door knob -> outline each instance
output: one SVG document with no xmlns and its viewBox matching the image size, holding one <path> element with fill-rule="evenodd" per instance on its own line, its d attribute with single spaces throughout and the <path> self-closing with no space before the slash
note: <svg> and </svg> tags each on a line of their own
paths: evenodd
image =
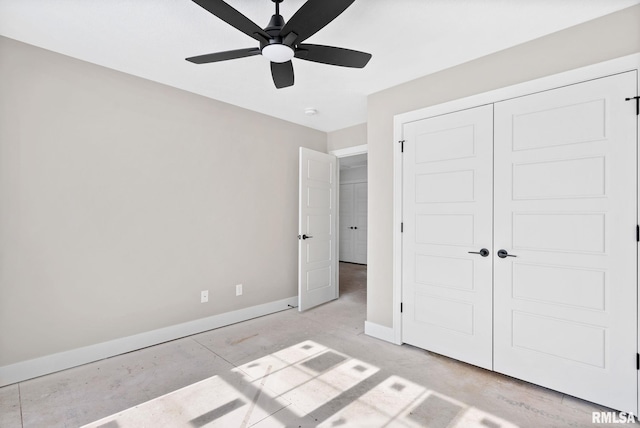
<svg viewBox="0 0 640 428">
<path fill-rule="evenodd" d="M 502 249 L 500 249 L 497 253 L 498 257 L 502 258 L 511 257 L 518 257 L 515 255 L 510 255 L 506 250 Z"/>
<path fill-rule="evenodd" d="M 484 248 L 481 249 L 481 250 L 477 252 L 470 251 L 467 253 L 474 254 L 478 254 L 482 256 L 483 257 L 487 257 L 490 253 L 488 249 Z"/>
<path fill-rule="evenodd" d="M 313 237 L 311 236 L 309 236 L 305 234 L 303 234 L 301 238 L 304 240 L 311 238 Z"/>
</svg>

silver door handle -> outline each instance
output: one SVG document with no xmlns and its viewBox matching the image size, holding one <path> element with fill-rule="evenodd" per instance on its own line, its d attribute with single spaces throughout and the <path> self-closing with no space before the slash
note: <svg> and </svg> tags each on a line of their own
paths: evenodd
<svg viewBox="0 0 640 428">
<path fill-rule="evenodd" d="M 511 257 L 518 257 L 515 255 L 510 255 L 506 250 L 502 249 L 500 249 L 497 253 L 498 257 L 502 258 Z"/>
<path fill-rule="evenodd" d="M 477 252 L 470 251 L 467 253 L 474 254 L 478 254 L 482 256 L 483 257 L 487 257 L 490 253 L 488 249 L 484 248 L 481 249 L 481 250 Z"/>
</svg>

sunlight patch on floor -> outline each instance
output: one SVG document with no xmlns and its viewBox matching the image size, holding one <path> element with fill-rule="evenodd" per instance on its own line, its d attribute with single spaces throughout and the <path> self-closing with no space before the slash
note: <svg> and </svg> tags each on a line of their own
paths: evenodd
<svg viewBox="0 0 640 428">
<path fill-rule="evenodd" d="M 497 428 L 517 428 L 517 426 L 487 413 L 446 396 L 430 390 L 397 376 L 391 376 L 324 422 L 319 427 L 353 426 L 374 427 L 391 425 L 404 427 Z"/>
<path fill-rule="evenodd" d="M 515 425 L 475 408 L 397 376 L 381 376 L 379 368 L 312 341 L 305 341 L 238 367 L 226 373 L 212 377 L 89 424 L 85 428 L 122 428 L 148 426 L 196 427 L 249 427 L 255 425 L 284 426 L 297 419 L 303 427 L 308 422 L 321 427 L 360 426 L 447 427 L 518 428 Z"/>
</svg>

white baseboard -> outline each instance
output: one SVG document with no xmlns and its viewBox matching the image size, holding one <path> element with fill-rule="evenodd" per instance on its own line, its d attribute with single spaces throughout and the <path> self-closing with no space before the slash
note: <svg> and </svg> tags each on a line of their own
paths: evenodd
<svg viewBox="0 0 640 428">
<path fill-rule="evenodd" d="M 364 330 L 366 335 L 395 344 L 396 342 L 393 328 L 384 326 L 374 323 L 365 320 L 365 326 Z"/>
<path fill-rule="evenodd" d="M 287 309 L 291 306 L 297 306 L 298 300 L 297 296 L 242 309 L 159 329 L 92 345 L 20 362 L 0 367 L 0 387 L 63 370 L 147 347 L 236 323 Z"/>
</svg>

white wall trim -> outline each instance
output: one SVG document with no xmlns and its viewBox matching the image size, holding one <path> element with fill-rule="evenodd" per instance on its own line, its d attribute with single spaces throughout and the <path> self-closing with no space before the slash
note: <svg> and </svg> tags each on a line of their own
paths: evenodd
<svg viewBox="0 0 640 428">
<path fill-rule="evenodd" d="M 393 174 L 394 178 L 393 187 L 393 253 L 392 276 L 393 280 L 392 299 L 392 304 L 393 340 L 389 340 L 398 345 L 402 344 L 402 315 L 400 311 L 400 307 L 402 300 L 402 235 L 400 231 L 401 224 L 403 220 L 403 201 L 402 197 L 403 185 L 402 181 L 403 171 L 403 158 L 401 150 L 402 146 L 399 142 L 403 140 L 402 132 L 403 127 L 396 122 L 396 118 L 394 116 L 393 168 Z"/>
<path fill-rule="evenodd" d="M 297 305 L 297 296 L 280 300 L 233 311 L 159 329 L 71 350 L 45 356 L 0 367 L 0 387 L 100 360 L 199 333 L 288 309 L 289 305 L 293 306 Z"/>
<path fill-rule="evenodd" d="M 640 69 L 640 54 L 630 55 L 529 81 L 479 94 L 455 100 L 394 116 L 394 147 L 393 222 L 393 290 L 392 297 L 393 340 L 388 341 L 398 344 L 402 343 L 402 322 L 400 310 L 400 303 L 402 299 L 402 236 L 400 232 L 400 224 L 403 218 L 402 213 L 402 156 L 398 142 L 403 139 L 403 125 L 419 120 L 502 101 L 552 89 L 629 71 Z M 640 344 L 640 319 L 639 321 L 638 339 Z"/>
<path fill-rule="evenodd" d="M 346 148 L 329 151 L 329 153 L 339 158 L 351 156 L 368 153 L 368 144 L 356 146 Z"/>
<path fill-rule="evenodd" d="M 640 225 L 640 150 L 637 150 L 637 166 L 638 170 L 636 180 L 636 188 L 638 193 L 637 198 L 636 214 L 637 216 L 637 225 Z M 637 352 L 640 353 L 640 313 L 638 314 L 636 325 L 638 335 L 637 342 Z M 638 281 L 640 281 L 640 253 L 637 253 L 636 287 L 638 285 Z M 640 117 L 637 121 L 636 135 L 638 146 L 640 146 Z M 637 73 L 637 91 L 636 96 L 640 96 L 640 73 Z M 636 306 L 640 309 L 640 292 L 637 297 L 638 301 Z M 640 371 L 638 371 L 637 380 L 639 386 L 640 384 Z M 638 394 L 638 408 L 640 411 L 640 394 Z M 640 61 L 638 58 L 638 64 Z M 640 69 L 640 63 L 638 68 Z"/>
<path fill-rule="evenodd" d="M 389 342 L 394 342 L 394 329 L 390 327 L 383 326 L 369 321 L 365 321 L 364 331 L 366 335 L 382 340 Z"/>
</svg>

